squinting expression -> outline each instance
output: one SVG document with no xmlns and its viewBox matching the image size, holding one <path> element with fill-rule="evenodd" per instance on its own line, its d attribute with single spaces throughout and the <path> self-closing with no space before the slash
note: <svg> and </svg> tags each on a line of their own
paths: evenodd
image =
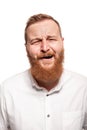
<svg viewBox="0 0 87 130">
<path fill-rule="evenodd" d="M 27 41 L 26 48 L 28 56 L 29 56 L 33 59 L 39 60 L 38 61 L 41 66 L 41 67 L 45 68 L 49 68 L 53 66 L 54 64 L 55 58 L 58 58 L 59 56 L 59 55 L 63 49 L 63 39 L 60 35 L 59 29 L 57 24 L 52 20 L 43 20 L 45 21 L 38 22 L 34 24 L 32 24 L 29 28 L 28 26 L 27 33 L 27 39 L 28 39 Z"/>
</svg>

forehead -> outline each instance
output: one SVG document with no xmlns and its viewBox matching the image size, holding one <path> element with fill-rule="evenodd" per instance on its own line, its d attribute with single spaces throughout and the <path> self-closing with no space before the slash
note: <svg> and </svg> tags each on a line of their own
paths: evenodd
<svg viewBox="0 0 87 130">
<path fill-rule="evenodd" d="M 45 20 L 43 21 L 42 21 L 35 23 L 31 25 L 27 28 L 27 35 L 28 37 L 35 36 L 41 36 L 44 35 L 42 36 L 49 35 L 58 35 L 59 33 L 59 28 L 57 24 L 58 23 L 56 23 L 52 20 Z"/>
</svg>

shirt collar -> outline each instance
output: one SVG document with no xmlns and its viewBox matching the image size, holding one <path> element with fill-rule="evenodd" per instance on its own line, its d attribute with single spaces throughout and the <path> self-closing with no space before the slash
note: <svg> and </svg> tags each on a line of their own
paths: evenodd
<svg viewBox="0 0 87 130">
<path fill-rule="evenodd" d="M 33 88 L 34 88 L 39 91 L 42 90 L 44 89 L 41 87 L 40 88 L 36 81 L 33 77 L 30 70 L 29 69 L 31 83 Z"/>
</svg>

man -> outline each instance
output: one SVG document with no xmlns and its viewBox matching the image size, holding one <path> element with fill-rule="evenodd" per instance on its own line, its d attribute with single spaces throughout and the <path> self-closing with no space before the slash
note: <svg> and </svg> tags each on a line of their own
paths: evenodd
<svg viewBox="0 0 87 130">
<path fill-rule="evenodd" d="M 87 78 L 84 77 L 78 74 L 68 71 L 63 68 L 64 52 L 64 47 L 63 43 L 64 39 L 62 36 L 61 29 L 59 23 L 52 17 L 48 15 L 44 14 L 36 14 L 38 15 L 31 16 L 28 21 L 25 30 L 25 45 L 27 53 L 31 66 L 31 68 L 22 73 L 15 76 L 14 76 L 3 83 L 2 84 L 0 88 L 0 130 L 56 130 L 83 130 L 81 129 L 87 130 Z"/>
</svg>

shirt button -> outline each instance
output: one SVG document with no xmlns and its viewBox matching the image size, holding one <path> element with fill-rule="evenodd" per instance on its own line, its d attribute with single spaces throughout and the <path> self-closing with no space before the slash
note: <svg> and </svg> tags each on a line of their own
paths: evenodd
<svg viewBox="0 0 87 130">
<path fill-rule="evenodd" d="M 47 116 L 48 117 L 50 117 L 49 113 Z"/>
</svg>

